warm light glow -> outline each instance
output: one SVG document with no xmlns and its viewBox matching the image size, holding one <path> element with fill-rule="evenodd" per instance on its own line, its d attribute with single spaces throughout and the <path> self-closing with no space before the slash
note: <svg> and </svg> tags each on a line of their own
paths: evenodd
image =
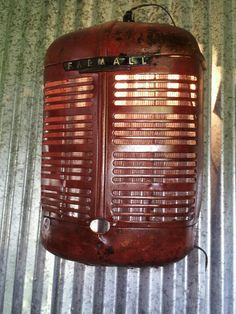
<svg viewBox="0 0 236 314">
<path fill-rule="evenodd" d="M 142 82 L 139 81 L 135 82 L 128 82 L 130 83 L 124 82 L 120 83 L 120 82 L 115 84 L 115 88 L 118 89 L 136 89 L 140 88 L 145 89 L 185 89 L 190 90 L 188 89 L 195 90 L 196 90 L 196 84 L 181 83 L 171 82 L 151 82 L 153 81 L 146 82 Z"/>
<path fill-rule="evenodd" d="M 136 74 L 134 75 L 117 75 L 115 76 L 115 80 L 119 81 L 126 80 L 150 80 L 155 78 L 155 74 Z"/>
<path fill-rule="evenodd" d="M 155 80 L 153 79 L 162 80 L 184 80 L 197 81 L 197 77 L 195 76 L 190 75 L 174 74 L 158 74 L 152 73 L 154 74 L 142 74 L 126 75 L 128 74 L 122 75 L 116 75 L 115 78 L 116 81 L 139 80 Z"/>
<path fill-rule="evenodd" d="M 47 82 L 45 84 L 45 88 L 52 87 L 60 85 L 64 85 L 80 83 L 91 82 L 93 81 L 93 77 L 89 76 L 90 77 L 83 77 L 72 79 L 61 80 L 57 81 Z"/>
<path fill-rule="evenodd" d="M 186 75 L 172 74 L 168 74 L 167 77 L 170 80 L 187 80 L 196 81 L 197 79 L 197 77 L 193 76 Z"/>
<path fill-rule="evenodd" d="M 82 107 L 88 107 L 92 105 L 92 102 L 88 101 L 83 102 L 84 101 L 79 102 L 76 102 L 60 104 L 49 104 L 45 105 L 44 111 L 51 111 L 61 109 L 79 108 Z"/>
<path fill-rule="evenodd" d="M 126 113 L 128 114 L 115 114 L 114 117 L 116 119 L 135 119 L 146 120 L 173 120 L 194 120 L 194 115 L 188 114 L 137 114 L 139 113 L 132 114 Z"/>
<path fill-rule="evenodd" d="M 180 98 L 178 97 L 186 98 L 190 98 L 190 97 L 195 99 L 198 96 L 194 93 L 184 92 L 164 91 L 155 91 L 149 90 L 151 91 L 119 91 L 115 92 L 115 97 L 169 97 Z"/>
<path fill-rule="evenodd" d="M 196 90 L 196 84 L 190 84 L 190 89 L 192 90 Z"/>
<path fill-rule="evenodd" d="M 113 132 L 114 136 L 121 137 L 148 137 L 146 138 L 155 137 L 194 137 L 196 136 L 196 132 L 192 131 L 180 131 L 176 130 L 172 131 L 154 130 L 131 130 L 133 131 L 126 130 L 122 131 L 118 130 Z"/>
<path fill-rule="evenodd" d="M 45 90 L 45 96 L 47 96 L 57 94 L 75 93 L 85 91 L 89 91 L 94 89 L 94 87 L 91 83 L 91 85 L 85 85 L 69 87 L 64 87 L 56 88 L 48 90 Z"/>
<path fill-rule="evenodd" d="M 155 100 L 157 99 L 151 100 L 136 100 L 131 99 L 133 100 L 115 100 L 115 102 L 114 102 L 116 106 L 196 106 L 196 104 L 194 101 L 190 101 L 180 100 L 182 101 L 176 100 Z"/>
<path fill-rule="evenodd" d="M 93 94 L 89 94 L 85 93 L 86 94 L 72 94 L 68 96 L 62 96 L 50 97 L 46 97 L 45 101 L 45 105 L 46 104 L 53 102 L 57 102 L 70 101 L 82 99 L 92 98 L 93 96 Z"/>
<path fill-rule="evenodd" d="M 114 125 L 115 128 L 145 128 L 143 127 L 150 128 L 191 128 L 189 129 L 195 128 L 195 124 L 193 123 L 186 123 L 180 122 L 182 123 L 170 122 L 115 122 Z"/>
<path fill-rule="evenodd" d="M 167 85 L 168 88 L 171 89 L 179 89 L 180 87 L 180 83 L 176 83 L 168 82 Z M 181 85 L 186 87 L 189 85 L 185 84 L 181 84 Z"/>
</svg>

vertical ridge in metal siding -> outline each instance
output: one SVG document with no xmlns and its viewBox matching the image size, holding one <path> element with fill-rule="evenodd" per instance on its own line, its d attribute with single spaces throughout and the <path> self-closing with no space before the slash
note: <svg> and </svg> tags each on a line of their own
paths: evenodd
<svg viewBox="0 0 236 314">
<path fill-rule="evenodd" d="M 35 175 L 35 171 L 37 171 L 37 167 L 35 163 L 40 161 L 37 157 L 38 150 L 36 144 L 40 144 L 41 136 L 40 125 L 38 122 L 41 116 L 40 103 L 42 99 L 38 97 L 38 93 L 41 82 L 38 79 L 38 69 L 42 64 L 42 57 L 44 54 L 44 49 L 38 47 L 38 41 L 41 42 L 42 33 L 37 32 L 35 37 L 35 26 L 41 27 L 44 23 L 43 18 L 43 6 L 39 6 L 40 2 L 35 2 L 30 5 L 26 3 L 25 23 L 29 29 L 24 29 L 25 34 L 24 51 L 24 56 L 22 59 L 22 80 L 25 85 L 20 87 L 19 98 L 24 99 L 26 103 L 21 112 L 23 124 L 22 122 L 23 135 L 19 134 L 19 138 L 26 138 L 27 144 L 27 154 L 25 160 L 21 162 L 24 169 L 23 192 L 21 206 L 21 222 L 18 240 L 18 249 L 16 259 L 14 288 L 13 293 L 13 300 L 12 311 L 15 312 L 22 307 L 24 311 L 29 311 L 30 307 L 30 303 L 23 302 L 27 297 L 30 301 L 32 297 L 33 275 L 34 271 L 35 247 L 31 245 L 37 241 L 37 228 L 34 227 L 38 225 L 39 217 L 39 194 L 36 196 L 34 185 L 35 179 L 38 183 L 39 176 Z M 34 206 L 32 200 L 34 196 L 36 201 Z M 41 61 L 35 62 L 36 59 Z M 25 150 L 18 150 L 23 152 Z"/>
<path fill-rule="evenodd" d="M 106 267 L 105 270 L 104 290 L 103 301 L 103 309 L 101 312 L 101 313 L 106 314 L 115 314 L 116 312 L 116 293 L 117 277 L 117 273 L 118 271 L 116 267 Z"/>
<path fill-rule="evenodd" d="M 146 288 L 147 290 L 149 309 L 150 307 L 150 313 L 162 313 L 163 303 L 163 294 L 165 293 L 163 287 L 163 278 L 164 268 L 150 268 L 149 271 L 149 284 Z"/>
<path fill-rule="evenodd" d="M 116 290 L 116 313 L 125 313 L 126 307 L 126 299 L 127 281 L 127 275 L 128 269 L 123 267 L 119 267 L 117 270 Z"/>
<path fill-rule="evenodd" d="M 8 313 L 11 309 L 14 278 L 14 273 L 17 245 L 20 216 L 21 201 L 16 200 L 15 196 L 15 192 L 20 181 L 20 176 L 15 177 L 17 167 L 19 152 L 19 138 L 16 133 L 20 128 L 19 119 L 20 115 L 20 111 L 23 105 L 19 100 L 18 96 L 19 88 L 17 77 L 21 70 L 20 61 L 22 50 L 22 42 L 18 36 L 18 28 L 22 31 L 23 20 L 24 16 L 25 2 L 23 1 L 15 6 L 12 12 L 13 21 L 9 26 L 9 30 L 11 34 L 9 40 L 9 44 L 4 47 L 10 46 L 7 53 L 8 57 L 6 61 L 4 73 L 4 83 L 2 84 L 1 101 L 4 107 L 8 108 L 5 112 L 5 120 L 3 124 L 2 135 L 5 136 L 6 141 L 1 153 L 5 154 L 8 158 L 1 158 L 0 173 L 5 173 L 5 177 L 1 184 L 4 184 L 4 191 L 2 211 L 4 215 L 2 223 L 2 232 L 0 241 L 1 245 L 0 260 L 1 268 L 0 272 L 1 276 L 0 280 L 1 290 L 5 292 L 1 294 L 0 308 L 4 313 Z M 15 50 L 15 45 L 19 45 L 19 49 Z M 17 15 L 22 18 L 17 20 Z"/>
<path fill-rule="evenodd" d="M 187 1 L 161 1 L 157 3 L 168 6 L 177 24 L 191 30 L 200 44 L 207 59 L 208 69 L 205 76 L 205 146 L 204 195 L 201 216 L 198 227 L 198 245 L 204 248 L 209 256 L 208 272 L 204 271 L 204 257 L 201 252 L 195 250 L 186 258 L 178 263 L 161 268 L 134 269 L 85 266 L 81 264 L 63 260 L 45 251 L 38 242 L 40 217 L 40 172 L 42 101 L 42 70 L 44 53 L 51 42 L 59 35 L 83 27 L 109 20 L 109 16 L 115 19 L 121 19 L 125 10 L 140 3 L 140 1 L 92 1 L 60 0 L 45 2 L 38 0 L 32 2 L 5 1 L 0 3 L 1 12 L 0 29 L 0 102 L 1 119 L 0 130 L 0 172 L 2 176 L 0 183 L 0 312 L 7 313 L 15 312 L 30 313 L 140 313 L 221 313 L 236 313 L 236 250 L 234 240 L 236 235 L 235 188 L 235 85 L 236 49 L 235 30 L 236 6 L 233 0 Z M 140 21 L 168 21 L 161 13 L 153 10 L 148 14 L 146 9 L 136 14 Z M 214 112 L 211 111 L 210 101 L 213 97 L 217 73 L 211 71 L 222 69 L 220 92 L 214 98 Z M 219 162 L 221 171 L 217 167 Z"/>
<path fill-rule="evenodd" d="M 32 287 L 32 297 L 30 298 L 26 298 L 25 296 L 25 300 L 29 301 L 25 304 L 23 303 L 24 307 L 25 308 L 23 308 L 26 313 L 30 311 L 33 313 L 41 313 L 41 307 L 43 291 L 43 284 L 42 284 L 44 280 L 45 259 L 46 251 L 41 249 L 41 244 L 37 243 L 36 248 L 36 253 L 35 255 L 37 263 L 35 263 L 34 275 L 33 277 L 34 283 Z"/>
<path fill-rule="evenodd" d="M 232 236 L 233 240 L 233 258 L 232 262 L 233 266 L 233 272 L 232 276 L 233 288 L 232 295 L 233 293 L 232 304 L 232 312 L 235 313 L 236 311 L 236 279 L 235 281 L 236 275 L 236 245 L 235 241 L 236 237 L 236 137 L 235 139 L 236 133 L 236 114 L 235 110 L 236 98 L 236 32 L 234 30 L 233 34 L 233 42 L 232 40 L 233 48 L 233 65 L 234 73 L 232 73 L 233 79 L 232 104 L 234 112 L 232 113 L 233 119 L 232 123 L 233 129 L 233 136 L 234 134 L 232 146 L 233 148 L 233 163 L 231 171 L 232 171 L 233 177 L 233 183 L 231 188 L 232 190 L 232 198 L 233 202 L 232 207 L 233 214 L 232 218 L 233 230 Z M 236 2 L 232 0 L 232 30 L 236 29 Z"/>
<path fill-rule="evenodd" d="M 128 269 L 127 272 L 126 294 L 126 307 L 125 309 L 126 313 L 137 313 L 139 299 L 140 297 L 139 293 L 140 277 L 140 268 L 135 268 L 133 269 Z"/>
<path fill-rule="evenodd" d="M 83 300 L 82 308 L 81 312 L 84 313 L 92 314 L 93 312 L 94 305 L 97 292 L 94 288 L 95 286 L 95 273 L 96 267 L 94 266 L 86 266 L 84 270 L 84 274 L 83 291 L 82 302 Z"/>
<path fill-rule="evenodd" d="M 34 281 L 32 282 L 31 303 L 25 304 L 24 311 L 29 312 L 31 307 L 32 313 L 48 313 L 52 307 L 53 283 L 53 267 L 55 259 L 53 255 L 45 251 L 42 245 L 37 245 L 37 252 L 35 262 Z M 35 57 L 38 61 L 36 69 L 36 82 L 35 89 L 40 94 L 40 99 L 36 100 L 38 105 L 41 110 L 38 116 L 39 120 L 36 121 L 38 126 L 42 127 L 42 102 L 43 104 L 42 95 L 42 70 L 45 51 L 49 44 L 56 38 L 55 29 L 58 33 L 60 30 L 56 28 L 57 22 L 57 3 L 53 2 L 49 2 L 46 6 L 41 2 L 42 6 L 38 5 L 38 9 L 42 11 L 37 13 L 40 17 L 41 27 L 38 28 L 45 30 L 42 32 L 38 32 L 38 41 L 41 45 L 38 51 L 38 57 Z M 41 150 L 36 152 L 35 158 L 37 159 L 36 178 L 37 179 L 35 183 L 39 193 L 40 191 L 40 161 Z M 37 142 L 41 142 L 41 131 L 38 135 Z M 25 293 L 28 289 L 28 285 L 25 285 Z M 37 82 L 37 78 L 41 78 L 41 81 Z M 39 242 L 39 235 L 35 240 Z M 39 204 L 40 193 L 37 200 Z M 40 143 L 36 146 L 41 147 Z M 34 58 L 30 60 L 34 62 Z M 30 252 L 28 254 L 30 257 Z"/>
<path fill-rule="evenodd" d="M 73 286 L 73 290 L 71 306 L 71 312 L 74 313 L 79 312 L 77 313 L 82 313 L 83 293 L 84 273 L 84 271 L 86 267 L 85 265 L 77 263 L 74 263 L 74 273 Z"/>
<path fill-rule="evenodd" d="M 72 302 L 73 287 L 74 271 L 74 262 L 70 261 L 65 261 L 64 272 L 64 278 L 63 285 L 61 286 L 62 292 L 62 296 L 61 307 L 60 309 L 61 313 L 68 313 L 72 312 L 71 306 Z"/>
<path fill-rule="evenodd" d="M 222 91 L 221 95 L 222 107 L 222 118 L 224 122 L 222 130 L 222 148 L 223 156 L 221 164 L 221 181 L 223 186 L 222 191 L 222 207 L 221 209 L 222 221 L 222 276 L 225 279 L 222 282 L 222 310 L 226 313 L 230 311 L 233 307 L 233 301 L 235 297 L 233 294 L 234 290 L 234 281 L 230 279 L 233 278 L 233 251 L 232 249 L 235 244 L 235 240 L 233 237 L 233 227 L 232 218 L 234 217 L 235 205 L 234 193 L 229 193 L 229 192 L 235 184 L 235 173 L 233 172 L 235 159 L 235 81 L 234 77 L 235 73 L 234 64 L 234 54 L 232 45 L 235 39 L 235 36 L 233 32 L 235 25 L 232 12 L 234 1 L 229 1 L 228 5 L 223 5 L 223 14 L 224 14 L 222 46 L 224 50 L 222 54 L 222 64 L 223 68 L 222 77 Z"/>
<path fill-rule="evenodd" d="M 5 105 L 3 100 L 4 82 L 6 72 L 9 58 L 8 55 L 8 48 L 10 40 L 9 36 L 5 36 L 6 31 L 10 26 L 10 19 L 12 11 L 12 6 L 8 5 L 9 6 L 5 6 L 6 11 L 1 20 L 1 43 L 2 47 L 1 52 L 1 61 L 0 74 L 1 72 L 0 97 L 1 104 L 0 107 L 1 117 L 0 142 L 2 162 L 1 163 L 0 168 L 2 176 L 2 180 L 0 182 L 0 193 L 1 191 L 0 206 L 1 210 L 0 223 L 1 228 L 0 231 L 0 242 L 2 238 L 4 224 L 3 224 L 5 213 L 4 207 L 5 199 L 5 194 L 7 175 L 6 168 L 7 170 L 7 161 L 9 157 L 8 153 L 9 145 L 6 140 L 4 130 L 6 125 L 6 121 Z M 0 8 L 4 9 L 4 6 Z M 1 5 L 4 3 L 2 1 Z"/>
<path fill-rule="evenodd" d="M 199 8 L 199 3 L 194 1 L 193 10 L 193 27 L 192 31 L 195 35 L 202 48 L 203 55 L 205 56 L 207 63 L 207 68 L 205 73 L 204 88 L 204 133 L 204 165 L 203 182 L 206 182 L 203 187 L 203 196 L 200 217 L 198 225 L 198 245 L 205 250 L 208 256 L 208 268 L 206 272 L 204 264 L 205 258 L 202 252 L 198 251 L 198 261 L 199 290 L 198 295 L 199 302 L 198 309 L 199 313 L 210 313 L 210 298 L 211 284 L 210 280 L 211 268 L 211 196 L 211 181 L 212 183 L 211 174 L 211 116 L 212 112 L 211 103 L 211 89 L 212 85 L 211 81 L 212 73 L 212 31 L 213 27 L 212 20 L 212 16 L 213 12 L 211 6 L 211 1 L 201 3 Z M 202 12 L 206 12 L 206 14 L 197 14 L 198 10 Z"/>
<path fill-rule="evenodd" d="M 61 307 L 62 309 L 63 294 L 65 279 L 65 265 L 66 261 L 58 257 L 55 257 L 54 263 L 53 274 L 53 281 L 51 300 L 52 300 L 51 305 L 51 312 L 55 311 L 56 313 L 60 313 Z"/>
<path fill-rule="evenodd" d="M 1 1 L 0 4 L 1 19 L 0 20 L 0 48 L 1 46 L 0 53 L 0 82 L 1 82 L 4 76 L 4 73 L 3 73 L 5 66 L 6 52 L 7 50 L 8 38 L 6 35 L 8 28 L 10 24 L 10 20 L 11 16 L 10 17 L 11 9 L 11 5 L 10 1 Z M 2 108 L 2 106 L 0 106 L 0 111 Z"/>
<path fill-rule="evenodd" d="M 95 268 L 94 287 L 94 291 L 97 291 L 95 299 L 95 294 L 94 296 L 93 313 L 102 313 L 103 309 L 104 297 L 104 293 L 105 275 L 105 267 L 97 267 Z"/>
<path fill-rule="evenodd" d="M 83 27 L 88 27 L 94 24 L 93 18 L 94 2 L 96 1 L 92 0 L 80 0 L 77 7 L 76 22 L 76 29 L 85 28 Z"/>
<path fill-rule="evenodd" d="M 175 23 L 180 27 L 184 28 L 189 31 L 191 31 L 192 25 L 193 14 L 199 12 L 199 9 L 197 8 L 198 9 L 194 12 L 193 8 L 195 1 L 189 0 L 191 1 L 186 0 L 182 1 L 180 0 L 176 0 L 178 1 L 171 1 L 171 7 L 170 5 L 172 15 L 175 17 Z M 200 5 L 200 3 L 198 3 L 198 7 Z"/>
<path fill-rule="evenodd" d="M 63 6 L 62 10 L 63 12 L 62 27 L 62 31 L 61 29 L 62 34 L 63 34 L 74 31 L 75 27 L 76 19 L 76 8 L 75 10 L 78 1 L 74 0 L 67 0 L 65 1 L 61 1 L 63 2 Z"/>
<path fill-rule="evenodd" d="M 151 313 L 150 310 L 151 310 L 151 306 L 149 298 L 149 290 L 151 285 L 150 270 L 149 268 L 142 268 L 144 269 L 140 269 L 139 288 L 139 300 L 138 307 L 141 313 L 145 313 L 145 310 Z M 152 309 L 153 314 L 154 313 L 154 309 Z"/>
</svg>

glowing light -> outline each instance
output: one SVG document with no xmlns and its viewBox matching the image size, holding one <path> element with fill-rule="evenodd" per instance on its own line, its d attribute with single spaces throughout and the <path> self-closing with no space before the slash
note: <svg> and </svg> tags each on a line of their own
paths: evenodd
<svg viewBox="0 0 236 314">
<path fill-rule="evenodd" d="M 138 80 L 155 80 L 153 79 L 162 80 L 184 80 L 197 81 L 197 77 L 192 75 L 173 74 L 158 74 L 155 73 L 151 74 L 145 74 L 123 75 L 116 75 L 115 78 L 116 81 Z"/>
</svg>

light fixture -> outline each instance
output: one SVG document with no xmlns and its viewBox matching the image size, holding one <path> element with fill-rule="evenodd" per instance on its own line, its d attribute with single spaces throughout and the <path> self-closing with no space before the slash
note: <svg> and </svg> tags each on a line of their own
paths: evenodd
<svg viewBox="0 0 236 314">
<path fill-rule="evenodd" d="M 77 31 L 66 35 L 54 41 L 47 51 L 45 63 L 45 92 L 42 165 L 42 203 L 43 217 L 41 234 L 44 246 L 50 251 L 59 256 L 88 264 L 99 265 L 144 266 L 157 266 L 180 260 L 194 248 L 195 230 L 201 202 L 203 133 L 202 116 L 203 81 L 204 59 L 194 38 L 190 33 L 180 28 L 166 24 L 150 23 L 134 23 L 133 11 L 140 6 L 125 13 L 124 22 L 110 22 Z"/>
</svg>

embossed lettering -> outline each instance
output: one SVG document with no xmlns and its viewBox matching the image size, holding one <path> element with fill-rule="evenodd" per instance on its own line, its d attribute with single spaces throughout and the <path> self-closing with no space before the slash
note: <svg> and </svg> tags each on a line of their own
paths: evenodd
<svg viewBox="0 0 236 314">
<path fill-rule="evenodd" d="M 83 72 L 92 71 L 98 72 L 101 71 L 106 71 L 113 70 L 115 65 L 117 70 L 121 69 L 125 66 L 136 66 L 140 65 L 153 64 L 154 59 L 161 57 L 159 52 L 152 55 L 130 56 L 125 55 L 119 56 L 113 56 L 99 57 L 89 58 L 71 61 L 64 62 L 63 65 L 65 71 L 75 71 L 75 70 Z"/>
<path fill-rule="evenodd" d="M 147 64 L 147 62 L 145 62 L 145 57 L 143 57 L 141 58 L 143 66 L 145 64 Z"/>
<path fill-rule="evenodd" d="M 114 65 L 120 65 L 120 61 L 118 57 L 114 59 L 113 64 Z"/>
<path fill-rule="evenodd" d="M 128 61 L 129 59 L 129 64 L 132 65 L 134 65 L 135 64 L 134 59 L 133 57 L 129 57 Z"/>
<path fill-rule="evenodd" d="M 67 70 L 71 70 L 73 67 L 73 63 L 71 62 L 67 62 L 66 67 Z"/>
<path fill-rule="evenodd" d="M 98 58 L 98 60 L 97 64 L 100 65 L 104 65 L 105 63 L 105 62 L 104 58 Z"/>
</svg>

